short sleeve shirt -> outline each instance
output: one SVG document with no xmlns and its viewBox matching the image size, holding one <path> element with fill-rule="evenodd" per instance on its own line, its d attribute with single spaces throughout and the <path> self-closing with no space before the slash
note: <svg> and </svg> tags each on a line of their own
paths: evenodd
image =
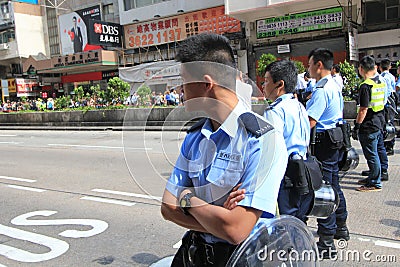
<svg viewBox="0 0 400 267">
<path fill-rule="evenodd" d="M 307 113 L 303 105 L 290 93 L 281 96 L 270 105 L 270 108 L 265 111 L 265 116 L 268 122 L 272 124 L 276 130 L 282 133 L 284 138 L 288 154 L 296 153 L 304 157 L 306 154 L 310 136 L 310 126 Z"/>
<path fill-rule="evenodd" d="M 269 131 L 258 138 L 247 131 L 245 127 L 238 121 L 238 117 L 247 110 L 240 101 L 229 116 L 217 130 L 213 132 L 210 120 L 206 121 L 201 130 L 189 132 L 182 145 L 180 154 L 173 171 L 167 183 L 166 189 L 177 198 L 185 187 L 194 187 L 196 196 L 207 202 L 221 207 L 231 191 L 237 184 L 242 183 L 241 188 L 246 189 L 245 198 L 237 204 L 263 211 L 263 217 L 272 217 L 275 213 L 277 200 L 280 184 L 285 172 L 288 158 L 283 138 L 275 129 Z M 206 241 L 211 243 L 225 241 L 209 234 L 203 234 Z"/>
<path fill-rule="evenodd" d="M 361 124 L 359 132 L 366 134 L 373 133 L 383 129 L 384 121 L 384 114 L 383 110 L 378 112 L 373 112 L 373 109 L 368 108 L 366 116 Z M 359 92 L 359 101 L 360 107 L 369 107 L 371 99 L 371 90 L 372 86 L 364 83 L 360 85 Z M 376 83 L 380 83 L 385 82 L 378 76 L 380 75 L 375 75 L 372 79 Z"/>
<path fill-rule="evenodd" d="M 337 123 L 343 119 L 343 99 L 341 91 L 336 83 L 329 74 L 318 81 L 312 94 L 311 99 L 307 102 L 306 107 L 307 113 L 308 111 L 308 116 L 312 118 L 317 122 L 316 127 L 317 132 L 322 132 L 329 129 L 335 128 Z"/>
</svg>

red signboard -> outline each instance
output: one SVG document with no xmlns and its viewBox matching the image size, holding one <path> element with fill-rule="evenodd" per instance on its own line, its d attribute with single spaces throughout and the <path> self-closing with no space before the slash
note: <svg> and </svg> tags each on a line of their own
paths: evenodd
<svg viewBox="0 0 400 267">
<path fill-rule="evenodd" d="M 124 28 L 126 48 L 131 48 L 144 47 L 163 44 L 176 41 L 181 41 L 189 36 L 205 32 L 213 32 L 219 34 L 241 32 L 240 21 L 226 15 L 225 12 L 224 6 L 202 10 L 185 14 L 147 22 L 128 25 Z"/>
<path fill-rule="evenodd" d="M 39 84 L 37 80 L 35 79 L 27 79 L 17 78 L 16 80 L 15 78 L 17 90 L 17 97 L 28 96 L 36 96 L 36 93 L 39 89 Z"/>
<path fill-rule="evenodd" d="M 68 83 L 79 82 L 97 80 L 102 80 L 102 72 L 92 72 L 90 73 L 85 73 L 75 74 L 63 76 L 61 78 L 62 83 Z"/>
</svg>

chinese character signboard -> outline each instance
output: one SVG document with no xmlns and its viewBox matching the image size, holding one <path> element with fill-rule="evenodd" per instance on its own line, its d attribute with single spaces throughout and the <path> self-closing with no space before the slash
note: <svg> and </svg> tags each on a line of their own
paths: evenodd
<svg viewBox="0 0 400 267">
<path fill-rule="evenodd" d="M 341 7 L 336 7 L 338 8 L 333 8 L 290 15 L 271 18 L 260 20 L 257 21 L 257 39 L 275 37 L 280 35 L 291 34 L 306 32 L 317 30 L 322 30 L 327 29 L 338 28 L 342 27 L 343 17 Z"/>
<path fill-rule="evenodd" d="M 122 33 L 123 31 L 121 25 L 113 23 L 105 22 L 97 20 L 90 20 L 89 22 L 88 35 L 89 43 L 94 45 L 98 45 L 118 47 L 122 47 Z"/>
<path fill-rule="evenodd" d="M 241 32 L 240 21 L 226 15 L 225 14 L 224 6 L 218 7 L 202 10 L 185 14 L 147 22 L 128 25 L 124 28 L 126 48 L 133 48 L 144 47 L 163 44 L 182 40 L 189 36 L 205 32 L 213 32 L 219 34 Z"/>
<path fill-rule="evenodd" d="M 100 5 L 95 6 L 59 16 L 60 39 L 62 47 L 62 55 L 72 54 L 90 50 L 100 49 L 102 47 L 94 47 L 88 44 L 88 34 L 89 20 L 95 19 L 96 21 L 101 19 L 100 9 Z"/>
<path fill-rule="evenodd" d="M 17 93 L 17 97 L 28 96 L 36 96 L 39 89 L 39 85 L 37 80 L 35 79 L 27 79 L 17 78 L 16 81 Z"/>
</svg>

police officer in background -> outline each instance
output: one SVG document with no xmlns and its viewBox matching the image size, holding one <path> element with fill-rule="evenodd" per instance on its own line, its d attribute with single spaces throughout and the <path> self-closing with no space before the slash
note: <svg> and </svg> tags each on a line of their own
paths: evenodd
<svg viewBox="0 0 400 267">
<path fill-rule="evenodd" d="M 304 107 L 294 96 L 295 87 L 297 82 L 297 70 L 293 62 L 286 60 L 272 62 L 266 68 L 265 78 L 263 86 L 264 96 L 268 99 L 274 101 L 265 112 L 266 119 L 273 125 L 275 129 L 282 133 L 285 140 L 286 148 L 289 156 L 287 172 L 282 180 L 278 198 L 279 210 L 281 214 L 291 215 L 296 217 L 303 221 L 307 221 L 305 214 L 309 209 L 302 209 L 302 201 L 311 195 L 308 189 L 307 181 L 297 181 L 300 177 L 305 179 L 304 175 L 296 173 L 296 167 L 305 160 L 310 136 L 310 128 L 307 113 Z M 296 185 L 303 185 L 300 188 Z"/>
<path fill-rule="evenodd" d="M 396 92 L 395 83 L 395 77 L 390 73 L 391 65 L 390 59 L 386 58 L 381 61 L 379 68 L 381 72 L 381 77 L 383 77 L 387 86 L 385 94 L 385 119 L 386 123 L 390 123 L 394 125 L 394 120 L 396 111 L 396 107 L 398 99 Z M 395 138 L 392 140 L 384 142 L 386 152 L 388 156 L 394 155 Z"/>
<path fill-rule="evenodd" d="M 331 70 L 333 63 L 333 54 L 329 49 L 319 48 L 311 51 L 309 55 L 309 65 L 308 69 L 311 77 L 316 79 L 317 83 L 310 99 L 306 104 L 306 108 L 309 118 L 310 128 L 316 128 L 316 143 L 314 149 L 315 156 L 322 163 L 324 180 L 331 185 L 339 195 L 340 201 L 338 209 L 326 219 L 318 219 L 318 230 L 319 240 L 317 244 L 321 257 L 326 258 L 330 258 L 336 254 L 336 250 L 333 239 L 349 239 L 349 232 L 346 225 L 347 215 L 346 200 L 339 184 L 338 169 L 338 164 L 339 150 L 342 146 L 343 136 L 341 129 L 337 124 L 342 120 L 343 102 L 342 94 L 336 82 L 332 79 Z"/>
<path fill-rule="evenodd" d="M 245 240 L 252 230 L 260 217 L 273 217 L 276 210 L 276 200 L 278 196 L 279 186 L 287 164 L 287 153 L 282 135 L 260 116 L 248 110 L 238 98 L 235 92 L 237 72 L 234 68 L 235 64 L 234 55 L 228 39 L 220 35 L 208 33 L 190 36 L 180 44 L 176 58 L 182 63 L 181 72 L 185 94 L 185 110 L 190 111 L 203 111 L 209 116 L 192 127 L 183 142 L 180 155 L 165 188 L 161 210 L 163 217 L 189 230 L 182 239 L 182 244 L 174 258 L 171 266 L 225 266 L 236 246 Z M 233 188 L 244 191 L 244 197 L 236 207 L 228 209 L 223 206 Z"/>
<path fill-rule="evenodd" d="M 332 66 L 331 73 L 332 77 L 337 84 L 339 85 L 340 91 L 342 91 L 344 86 L 343 79 L 340 73 L 340 68 L 339 64 L 336 64 Z"/>
<path fill-rule="evenodd" d="M 381 164 L 378 152 L 378 143 L 382 133 L 382 129 L 384 126 L 384 98 L 386 85 L 377 72 L 375 68 L 375 60 L 370 56 L 365 56 L 360 60 L 359 73 L 364 79 L 359 88 L 359 109 L 352 135 L 355 140 L 359 140 L 370 171 L 368 177 L 358 182 L 364 185 L 356 189 L 362 192 L 381 191 L 382 189 L 381 178 Z"/>
</svg>

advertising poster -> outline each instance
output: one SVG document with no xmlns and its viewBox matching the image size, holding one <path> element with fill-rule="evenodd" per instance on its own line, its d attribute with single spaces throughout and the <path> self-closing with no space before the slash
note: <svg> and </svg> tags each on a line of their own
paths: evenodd
<svg viewBox="0 0 400 267">
<path fill-rule="evenodd" d="M 213 32 L 218 34 L 233 33 L 241 32 L 240 21 L 233 18 L 225 14 L 225 9 L 223 5 L 218 7 L 212 8 L 166 18 L 147 22 L 131 24 L 124 27 L 125 44 L 126 48 L 133 48 L 144 47 L 163 44 L 183 40 L 189 36 L 205 32 Z"/>
<path fill-rule="evenodd" d="M 72 54 L 92 50 L 101 49 L 101 46 L 93 46 L 88 43 L 88 34 L 89 20 L 93 19 L 96 20 L 101 20 L 100 5 L 95 6 L 59 16 L 60 39 L 62 47 L 62 55 Z"/>
<path fill-rule="evenodd" d="M 39 89 L 39 84 L 37 80 L 35 79 L 29 79 L 17 78 L 16 81 L 17 93 L 17 97 L 28 96 L 36 96 L 37 92 Z"/>
<path fill-rule="evenodd" d="M 98 20 L 89 20 L 88 34 L 89 44 L 96 45 L 108 46 L 117 47 L 122 47 L 122 36 L 123 30 L 121 25 L 114 23 L 105 22 Z"/>
</svg>

